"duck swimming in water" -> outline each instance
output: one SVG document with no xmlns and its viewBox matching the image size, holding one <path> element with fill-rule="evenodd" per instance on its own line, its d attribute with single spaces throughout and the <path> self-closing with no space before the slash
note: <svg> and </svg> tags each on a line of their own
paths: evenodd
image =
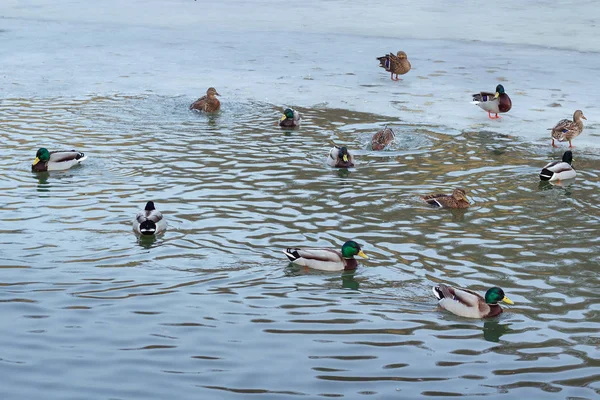
<svg viewBox="0 0 600 400">
<path fill-rule="evenodd" d="M 467 289 L 455 288 L 451 286 L 442 284 L 433 287 L 433 292 L 438 301 L 440 307 L 459 316 L 470 318 L 487 318 L 496 316 L 502 313 L 503 311 L 498 302 L 504 302 L 508 304 L 514 304 L 511 300 L 506 297 L 503 290 L 498 287 L 493 287 L 488 289 L 484 297 L 473 291 Z"/>
<path fill-rule="evenodd" d="M 155 235 L 161 233 L 166 229 L 167 225 L 165 220 L 160 212 L 156 210 L 153 201 L 148 201 L 144 209 L 137 214 L 133 222 L 133 229 L 137 234 L 144 235 Z"/>
<path fill-rule="evenodd" d="M 336 145 L 331 149 L 327 158 L 327 164 L 333 167 L 340 168 L 350 168 L 354 166 L 354 158 L 352 154 L 348 150 L 345 146 L 340 146 L 342 147 Z"/>
<path fill-rule="evenodd" d="M 279 125 L 280 127 L 289 128 L 295 128 L 299 126 L 300 126 L 300 116 L 298 112 L 290 108 L 286 108 L 283 114 L 283 115 L 280 120 Z"/>
<path fill-rule="evenodd" d="M 32 172 L 42 172 L 58 170 L 66 170 L 82 162 L 88 158 L 84 153 L 74 150 L 49 152 L 46 148 L 41 148 L 36 152 L 36 157 L 32 165 Z"/>
<path fill-rule="evenodd" d="M 460 188 L 456 188 L 451 195 L 439 194 L 434 194 L 423 196 L 421 196 L 421 199 L 430 205 L 434 207 L 449 208 L 453 208 L 457 209 L 468 208 L 470 204 L 466 196 L 466 191 Z"/>
<path fill-rule="evenodd" d="M 220 110 L 220 101 L 215 97 L 220 95 L 213 86 L 207 89 L 206 95 L 200 98 L 190 105 L 190 109 L 211 113 L 216 112 Z"/>
<path fill-rule="evenodd" d="M 575 178 L 576 176 L 576 170 L 572 166 L 573 156 L 571 151 L 566 151 L 563 155 L 561 161 L 554 161 L 546 165 L 542 170 L 539 175 L 540 179 L 543 181 L 551 181 L 551 182 Z"/>
<path fill-rule="evenodd" d="M 358 261 L 353 257 L 357 255 L 368 260 L 368 257 L 357 243 L 353 241 L 347 241 L 342 246 L 341 251 L 333 249 L 323 248 L 287 248 L 284 253 L 292 263 L 317 270 L 330 271 L 355 270 L 358 265 Z"/>
</svg>

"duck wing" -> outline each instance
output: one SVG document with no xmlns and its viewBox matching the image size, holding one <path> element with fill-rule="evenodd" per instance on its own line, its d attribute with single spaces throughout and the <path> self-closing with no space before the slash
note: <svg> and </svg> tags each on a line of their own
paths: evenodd
<svg viewBox="0 0 600 400">
<path fill-rule="evenodd" d="M 424 201 L 424 202 L 434 207 L 443 207 L 444 199 L 448 198 L 450 196 L 443 194 L 430 194 L 432 195 L 427 195 L 419 197 Z"/>
<path fill-rule="evenodd" d="M 327 271 L 340 271 L 347 268 L 354 269 L 357 267 L 357 261 L 353 259 L 344 259 L 340 251 L 332 250 L 334 249 L 312 248 L 287 248 L 284 252 L 290 261 L 295 264 L 318 270 Z"/>
<path fill-rule="evenodd" d="M 290 261 L 294 262 L 299 259 L 313 260 L 327 262 L 336 262 L 343 261 L 343 258 L 341 252 L 336 250 L 331 249 L 315 248 L 287 248 L 284 252 Z"/>
<path fill-rule="evenodd" d="M 395 72 L 403 69 L 402 66 L 401 59 L 397 56 L 391 53 L 390 53 L 388 57 L 389 57 L 389 61 L 390 67 L 389 65 L 389 70 Z"/>
<path fill-rule="evenodd" d="M 60 151 L 54 151 L 50 153 L 49 162 L 55 163 L 66 162 L 75 160 L 79 160 L 85 157 L 84 153 L 73 150 L 62 150 Z"/>
<path fill-rule="evenodd" d="M 485 92 L 481 92 L 479 93 L 471 95 L 473 96 L 473 101 L 482 102 L 493 101 L 495 96 L 495 93 Z"/>
<path fill-rule="evenodd" d="M 206 102 L 208 98 L 205 94 L 205 96 L 203 96 L 190 105 L 189 109 L 194 109 L 203 110 Z"/>
<path fill-rule="evenodd" d="M 481 318 L 490 313 L 490 309 L 481 295 L 467 289 L 454 288 L 447 285 L 441 284 L 433 288 L 434 295 L 439 299 L 438 304 L 443 308 L 457 315 L 470 318 Z"/>
<path fill-rule="evenodd" d="M 338 159 L 339 152 L 339 148 L 336 146 L 334 146 L 330 151 L 328 156 L 327 159 L 327 164 L 331 166 L 335 167 Z"/>
<path fill-rule="evenodd" d="M 391 67 L 390 56 L 396 57 L 392 54 L 394 53 L 388 53 L 390 54 L 381 57 L 377 57 L 380 63 L 379 67 L 383 68 L 387 71 L 389 72 Z"/>
<path fill-rule="evenodd" d="M 144 221 L 148 220 L 152 221 L 156 223 L 162 220 L 163 218 L 162 214 L 157 210 L 155 209 L 153 210 L 143 210 L 136 215 L 136 220 L 140 223 L 144 222 Z"/>
<path fill-rule="evenodd" d="M 564 141 L 567 136 L 572 133 L 578 132 L 579 128 L 575 122 L 567 119 L 563 119 L 558 122 L 552 130 L 552 137 L 560 141 Z"/>
<path fill-rule="evenodd" d="M 481 301 L 485 302 L 483 297 L 477 293 L 468 289 L 453 288 L 454 300 L 459 302 L 464 305 L 471 307 L 475 307 L 479 305 Z"/>
</svg>

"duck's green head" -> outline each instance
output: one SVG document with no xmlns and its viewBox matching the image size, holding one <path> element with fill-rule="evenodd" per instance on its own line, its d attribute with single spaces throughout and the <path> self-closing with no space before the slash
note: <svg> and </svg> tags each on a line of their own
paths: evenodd
<svg viewBox="0 0 600 400">
<path fill-rule="evenodd" d="M 36 157 L 32 165 L 34 165 L 34 166 L 40 162 L 45 162 L 49 161 L 50 156 L 50 152 L 45 148 L 41 148 L 36 152 Z"/>
<path fill-rule="evenodd" d="M 281 118 L 281 122 L 282 121 L 286 119 L 294 119 L 294 112 L 292 109 L 288 108 L 286 108 Z"/>
<path fill-rule="evenodd" d="M 502 289 L 498 287 L 493 287 L 489 289 L 488 290 L 485 295 L 485 302 L 488 304 L 496 304 L 501 301 L 502 301 L 508 304 L 515 304 L 510 299 L 506 297 Z"/>
<path fill-rule="evenodd" d="M 496 88 L 495 98 L 499 97 L 500 95 L 505 94 L 505 90 L 503 86 L 500 83 Z"/>
<path fill-rule="evenodd" d="M 568 163 L 568 164 L 572 164 L 573 159 L 573 155 L 571 150 L 567 151 L 563 154 L 562 161 Z"/>
<path fill-rule="evenodd" d="M 368 256 L 363 252 L 361 248 L 356 242 L 352 241 L 348 241 L 343 244 L 342 249 L 342 256 L 345 258 L 352 258 L 357 255 L 363 258 L 368 259 Z"/>
</svg>

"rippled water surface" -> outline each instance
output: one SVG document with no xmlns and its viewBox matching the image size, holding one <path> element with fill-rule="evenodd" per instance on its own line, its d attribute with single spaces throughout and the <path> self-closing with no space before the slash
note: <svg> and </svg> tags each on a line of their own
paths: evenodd
<svg viewBox="0 0 600 400">
<path fill-rule="evenodd" d="M 153 0 L 86 2 L 8 1 L 0 2 L 0 139 L 0 399 L 278 399 L 331 397 L 393 399 L 482 397 L 488 399 L 597 399 L 600 394 L 600 234 L 598 121 L 600 54 L 593 38 L 599 16 L 595 2 L 503 1 L 491 9 L 474 5 L 446 6 L 434 1 L 306 1 L 298 3 L 223 1 Z M 441 282 L 483 291 L 500 285 L 515 303 L 496 319 L 469 320 L 438 309 L 430 287 Z M 369 256 L 354 273 L 324 273 L 289 265 L 281 250 L 291 246 L 339 247 L 347 239 L 357 240 Z M 552 149 L 547 128 L 581 108 L 587 117 L 585 132 L 573 142 L 577 179 L 557 185 L 539 183 L 538 172 L 548 161 L 559 159 L 567 145 Z M 83 150 L 89 158 L 69 171 L 35 174 L 29 171 L 37 148 Z M 513 109 L 497 122 L 469 103 L 473 92 L 492 89 L 501 81 L 513 100 Z M 153 200 L 168 222 L 166 234 L 140 241 L 132 231 L 131 221 L 148 200 Z M 450 191 L 463 186 L 473 205 L 466 211 L 431 210 L 418 200 L 421 194 Z M 376 56 L 403 48 L 414 68 L 398 83 L 377 66 Z M 356 167 L 348 171 L 329 169 L 324 160 L 333 143 L 347 145 L 356 156 Z M 221 93 L 222 111 L 210 117 L 187 109 L 211 85 Z M 383 153 L 370 150 L 370 136 L 387 124 L 396 132 L 396 141 Z M 282 109 L 289 104 L 303 115 L 301 129 L 285 132 L 276 125 Z M 489 20 L 485 33 L 464 25 Z M 576 12 L 579 20 L 557 24 Z"/>
<path fill-rule="evenodd" d="M 453 137 L 427 127 L 405 125 L 399 120 L 335 109 L 301 109 L 304 125 L 297 131 L 282 131 L 275 125 L 280 109 L 265 103 L 226 103 L 219 115 L 209 117 L 187 110 L 188 98 L 113 95 L 107 97 L 4 99 L 0 109 L 4 153 L 1 162 L 1 269 L 2 351 L 0 358 L 4 398 L 237 398 L 246 394 L 277 398 L 302 396 L 402 398 L 467 395 L 497 397 L 595 398 L 600 392 L 599 375 L 598 236 L 598 181 L 600 162 L 594 154 L 577 153 L 575 164 L 580 171 L 576 181 L 560 186 L 539 184 L 537 173 L 546 160 L 559 157 L 563 149 L 520 144 L 508 136 L 466 131 Z M 501 286 L 516 303 L 499 318 L 483 321 L 468 320 L 438 310 L 429 287 L 438 281 L 484 290 L 493 285 Z M 311 272 L 287 264 L 281 249 L 291 245 L 337 246 L 350 237 L 360 242 L 370 257 L 352 274 Z M 37 146 L 76 148 L 89 154 L 87 162 L 68 171 L 36 175 L 28 171 Z M 130 229 L 133 216 L 151 198 L 170 223 L 167 232 L 153 241 L 139 241 Z M 433 191 L 449 191 L 456 186 L 466 187 L 474 206 L 464 212 L 431 210 L 420 203 L 417 195 Z M 349 171 L 332 170 L 323 163 L 331 142 L 346 144 L 356 152 L 357 167 Z M 390 151 L 374 152 L 368 148 L 369 136 L 387 122 L 398 136 Z"/>
</svg>

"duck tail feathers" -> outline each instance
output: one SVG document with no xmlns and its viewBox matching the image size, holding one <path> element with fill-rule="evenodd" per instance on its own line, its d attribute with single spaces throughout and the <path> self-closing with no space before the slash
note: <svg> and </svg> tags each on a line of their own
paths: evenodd
<svg viewBox="0 0 600 400">
<path fill-rule="evenodd" d="M 444 297 L 444 296 L 439 286 L 433 286 L 432 289 L 434 296 L 439 300 L 443 299 Z"/>
<path fill-rule="evenodd" d="M 540 173 L 540 175 L 539 176 L 542 181 L 547 181 L 551 179 L 554 174 L 553 172 L 546 168 L 544 168 Z"/>
<path fill-rule="evenodd" d="M 294 261 L 301 257 L 300 256 L 297 251 L 297 249 L 290 248 L 286 248 L 288 249 L 284 250 L 284 254 L 287 256 L 289 260 L 293 262 Z"/>
<path fill-rule="evenodd" d="M 156 225 L 153 221 L 149 220 L 146 220 L 140 224 L 140 233 L 143 235 L 154 235 L 156 232 Z"/>
</svg>

